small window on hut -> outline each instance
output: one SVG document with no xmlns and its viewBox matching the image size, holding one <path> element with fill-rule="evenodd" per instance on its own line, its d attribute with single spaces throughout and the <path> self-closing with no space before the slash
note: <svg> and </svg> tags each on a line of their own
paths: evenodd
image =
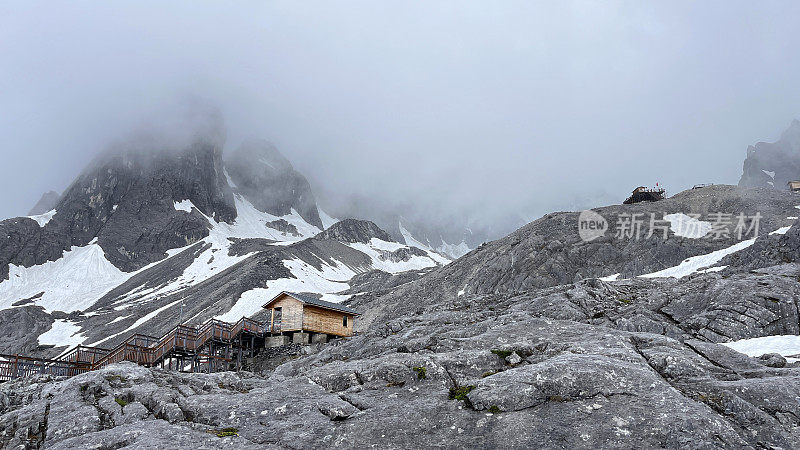
<svg viewBox="0 0 800 450">
<path fill-rule="evenodd" d="M 343 316 L 343 327 L 347 327 L 348 325 L 348 320 L 347 316 Z"/>
</svg>

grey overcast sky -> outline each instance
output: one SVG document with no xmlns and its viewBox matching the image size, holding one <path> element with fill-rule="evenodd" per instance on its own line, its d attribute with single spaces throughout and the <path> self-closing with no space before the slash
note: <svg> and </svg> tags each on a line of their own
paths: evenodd
<svg viewBox="0 0 800 450">
<path fill-rule="evenodd" d="M 106 143 L 187 96 L 201 97 L 219 106 L 227 120 L 229 149 L 250 136 L 271 139 L 316 188 L 337 196 L 364 195 L 389 201 L 404 199 L 436 213 L 466 208 L 488 220 L 512 213 L 532 218 L 552 210 L 574 209 L 622 201 L 634 186 L 662 183 L 673 193 L 701 182 L 737 183 L 748 144 L 775 140 L 800 112 L 800 1 L 468 1 L 181 2 L 5 1 L 0 2 L 0 218 L 25 214 L 45 190 L 62 191 Z"/>
</svg>

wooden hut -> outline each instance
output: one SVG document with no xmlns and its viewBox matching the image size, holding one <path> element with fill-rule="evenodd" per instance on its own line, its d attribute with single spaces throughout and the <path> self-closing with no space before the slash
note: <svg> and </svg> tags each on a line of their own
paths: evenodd
<svg viewBox="0 0 800 450">
<path fill-rule="evenodd" d="M 787 185 L 790 191 L 796 192 L 800 192 L 800 180 L 795 180 L 793 181 L 788 181 Z"/>
<path fill-rule="evenodd" d="M 329 337 L 348 337 L 353 335 L 355 317 L 361 315 L 354 310 L 342 305 L 321 300 L 308 296 L 284 291 L 279 294 L 263 305 L 264 309 L 270 310 L 268 331 L 276 338 L 268 342 L 268 346 L 281 345 L 286 344 L 290 335 L 293 342 L 305 343 L 312 342 L 326 342 Z"/>
</svg>

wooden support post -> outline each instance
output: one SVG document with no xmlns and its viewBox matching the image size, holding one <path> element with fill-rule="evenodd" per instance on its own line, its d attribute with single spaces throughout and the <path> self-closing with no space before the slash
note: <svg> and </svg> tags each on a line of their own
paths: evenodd
<svg viewBox="0 0 800 450">
<path fill-rule="evenodd" d="M 213 348 L 213 341 L 209 341 L 209 345 L 208 362 L 207 373 L 211 373 L 212 371 L 212 367 L 213 353 L 214 355 Z"/>
<path fill-rule="evenodd" d="M 237 371 L 240 371 L 241 369 L 242 360 L 241 355 L 242 357 L 243 336 L 241 333 L 239 336 L 239 346 L 237 354 Z"/>
</svg>

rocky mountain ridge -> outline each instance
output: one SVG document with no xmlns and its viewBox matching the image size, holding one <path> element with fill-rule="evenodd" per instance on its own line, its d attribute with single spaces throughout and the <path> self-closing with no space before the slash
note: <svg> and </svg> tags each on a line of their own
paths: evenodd
<svg viewBox="0 0 800 450">
<path fill-rule="evenodd" d="M 782 190 L 787 189 L 787 182 L 800 179 L 800 120 L 794 119 L 788 129 L 783 132 L 779 140 L 773 143 L 759 142 L 748 147 L 747 156 L 743 165 L 743 173 L 739 182 L 740 187 L 768 187 Z"/>
<path fill-rule="evenodd" d="M 356 243 L 369 243 L 372 238 L 378 239 L 387 242 L 396 242 L 389 234 L 370 221 L 363 221 L 355 219 L 346 219 L 338 222 L 316 236 L 318 239 L 333 239 L 341 242 Z"/>
</svg>

